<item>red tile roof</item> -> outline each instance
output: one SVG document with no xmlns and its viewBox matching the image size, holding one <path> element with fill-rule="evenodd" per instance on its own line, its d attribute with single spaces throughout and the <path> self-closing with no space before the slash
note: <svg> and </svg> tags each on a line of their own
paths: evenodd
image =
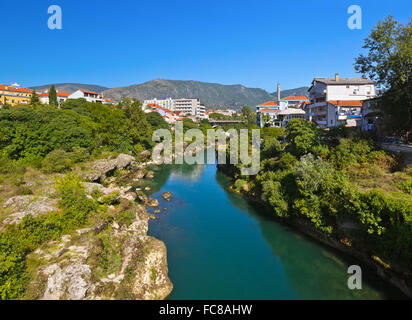
<svg viewBox="0 0 412 320">
<path fill-rule="evenodd" d="M 156 104 L 149 104 L 146 106 L 152 109 L 160 109 L 166 112 L 172 113 L 174 112 L 166 108 L 164 108 Z"/>
<path fill-rule="evenodd" d="M 258 107 L 262 107 L 269 106 L 267 107 L 272 106 L 279 106 L 274 102 L 276 101 L 268 101 L 268 102 L 258 105 Z"/>
<path fill-rule="evenodd" d="M 265 109 L 260 109 L 260 111 L 279 111 L 279 109 L 277 108 L 263 108 Z"/>
<path fill-rule="evenodd" d="M 17 92 L 32 93 L 32 90 L 27 88 L 3 85 L 0 84 L 0 90 L 3 90 Z"/>
<path fill-rule="evenodd" d="M 59 96 L 62 97 L 67 97 L 71 94 L 70 93 L 62 92 L 56 92 L 56 94 L 59 98 Z M 49 95 L 49 93 L 47 92 L 45 93 L 39 93 L 38 96 L 40 97 L 44 97 Z"/>
<path fill-rule="evenodd" d="M 114 102 L 110 99 L 105 98 L 105 101 L 110 102 Z"/>
<path fill-rule="evenodd" d="M 308 98 L 305 96 L 289 96 L 284 98 L 283 98 L 280 100 L 288 101 L 292 101 L 305 100 L 305 102 Z"/>
<path fill-rule="evenodd" d="M 350 101 L 346 100 L 329 100 L 328 102 L 336 106 L 340 106 L 355 107 L 361 107 L 363 104 L 363 102 L 359 100 Z"/>
<path fill-rule="evenodd" d="M 84 90 L 80 90 L 84 93 L 93 94 L 94 95 L 98 95 L 98 93 L 90 91 Z"/>
</svg>

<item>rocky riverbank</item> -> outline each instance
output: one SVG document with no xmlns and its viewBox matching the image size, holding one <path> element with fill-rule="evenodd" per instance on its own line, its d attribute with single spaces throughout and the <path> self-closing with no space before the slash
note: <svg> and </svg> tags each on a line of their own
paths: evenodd
<svg viewBox="0 0 412 320">
<path fill-rule="evenodd" d="M 113 158 L 103 159 L 80 165 L 72 170 L 75 175 L 82 177 L 84 190 L 88 197 L 100 204 L 101 210 L 92 216 L 86 227 L 43 244 L 26 257 L 26 263 L 30 279 L 25 295 L 26 299 L 67 300 L 86 300 L 119 299 L 145 300 L 166 299 L 171 293 L 173 286 L 168 276 L 167 251 L 164 243 L 148 235 L 148 222 L 151 217 L 146 210 L 146 205 L 155 206 L 155 201 L 140 191 L 136 193 L 131 184 L 137 180 L 153 178 L 153 172 L 146 169 L 147 163 L 143 158 L 139 164 L 135 158 L 122 154 Z M 0 228 L 5 229 L 9 225 L 18 224 L 25 216 L 44 217 L 50 213 L 59 211 L 59 200 L 54 187 L 54 181 L 64 175 L 49 176 L 45 175 L 35 181 L 24 181 L 28 185 L 35 186 L 33 194 L 15 196 L 8 199 L 2 204 Z"/>
</svg>

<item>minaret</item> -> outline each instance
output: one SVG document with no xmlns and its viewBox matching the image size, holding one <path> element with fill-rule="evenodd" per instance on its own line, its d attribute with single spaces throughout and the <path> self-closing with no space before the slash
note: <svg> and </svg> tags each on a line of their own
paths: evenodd
<svg viewBox="0 0 412 320">
<path fill-rule="evenodd" d="M 278 82 L 277 87 L 277 103 L 279 106 L 280 100 L 280 85 Z"/>
</svg>

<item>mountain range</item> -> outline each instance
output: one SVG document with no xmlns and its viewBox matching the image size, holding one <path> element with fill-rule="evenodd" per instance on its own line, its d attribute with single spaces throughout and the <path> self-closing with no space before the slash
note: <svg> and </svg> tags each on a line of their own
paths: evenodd
<svg viewBox="0 0 412 320">
<path fill-rule="evenodd" d="M 54 84 L 57 91 L 70 93 L 74 92 L 78 90 L 85 90 L 100 93 L 108 89 L 110 89 L 109 88 L 97 85 L 90 84 L 68 83 L 62 83 L 58 84 Z M 30 88 L 35 90 L 38 92 L 48 91 L 52 84 L 46 84 L 48 85 L 35 86 Z"/>
<path fill-rule="evenodd" d="M 92 85 L 72 83 L 55 84 L 56 90 L 66 92 L 73 92 L 79 89 L 94 91 L 103 94 L 105 98 L 109 98 L 115 101 L 119 101 L 124 97 L 137 98 L 141 101 L 156 98 L 160 99 L 171 98 L 199 98 L 202 104 L 205 104 L 207 108 L 216 109 L 231 107 L 229 108 L 239 109 L 243 106 L 248 105 L 252 107 L 270 100 L 274 100 L 276 93 L 270 93 L 265 90 L 257 88 L 248 88 L 240 84 L 232 85 L 226 85 L 196 81 L 169 80 L 161 79 L 157 79 L 140 84 L 125 87 L 109 88 L 96 85 Z M 281 98 L 291 95 L 302 96 L 306 96 L 308 87 L 295 88 L 281 91 Z M 37 91 L 43 91 L 48 89 L 50 85 L 31 87 Z"/>
</svg>

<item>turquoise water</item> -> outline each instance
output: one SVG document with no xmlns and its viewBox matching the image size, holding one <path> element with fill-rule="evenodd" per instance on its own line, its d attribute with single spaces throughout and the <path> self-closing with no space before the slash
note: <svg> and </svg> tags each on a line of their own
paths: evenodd
<svg viewBox="0 0 412 320">
<path fill-rule="evenodd" d="M 167 165 L 155 168 L 156 178 L 150 182 L 152 197 L 159 199 L 161 209 L 168 208 L 150 222 L 150 235 L 164 241 L 168 250 L 169 275 L 175 287 L 169 299 L 378 299 L 397 298 L 397 294 L 384 287 L 377 287 L 378 280 L 363 279 L 363 290 L 351 291 L 347 286 L 347 269 L 351 262 L 345 260 L 335 252 L 316 243 L 276 221 L 271 214 L 254 203 L 248 202 L 239 195 L 226 191 L 229 181 L 214 165 Z M 161 194 L 166 191 L 173 192 L 172 202 L 167 202 L 161 198 Z"/>
</svg>

